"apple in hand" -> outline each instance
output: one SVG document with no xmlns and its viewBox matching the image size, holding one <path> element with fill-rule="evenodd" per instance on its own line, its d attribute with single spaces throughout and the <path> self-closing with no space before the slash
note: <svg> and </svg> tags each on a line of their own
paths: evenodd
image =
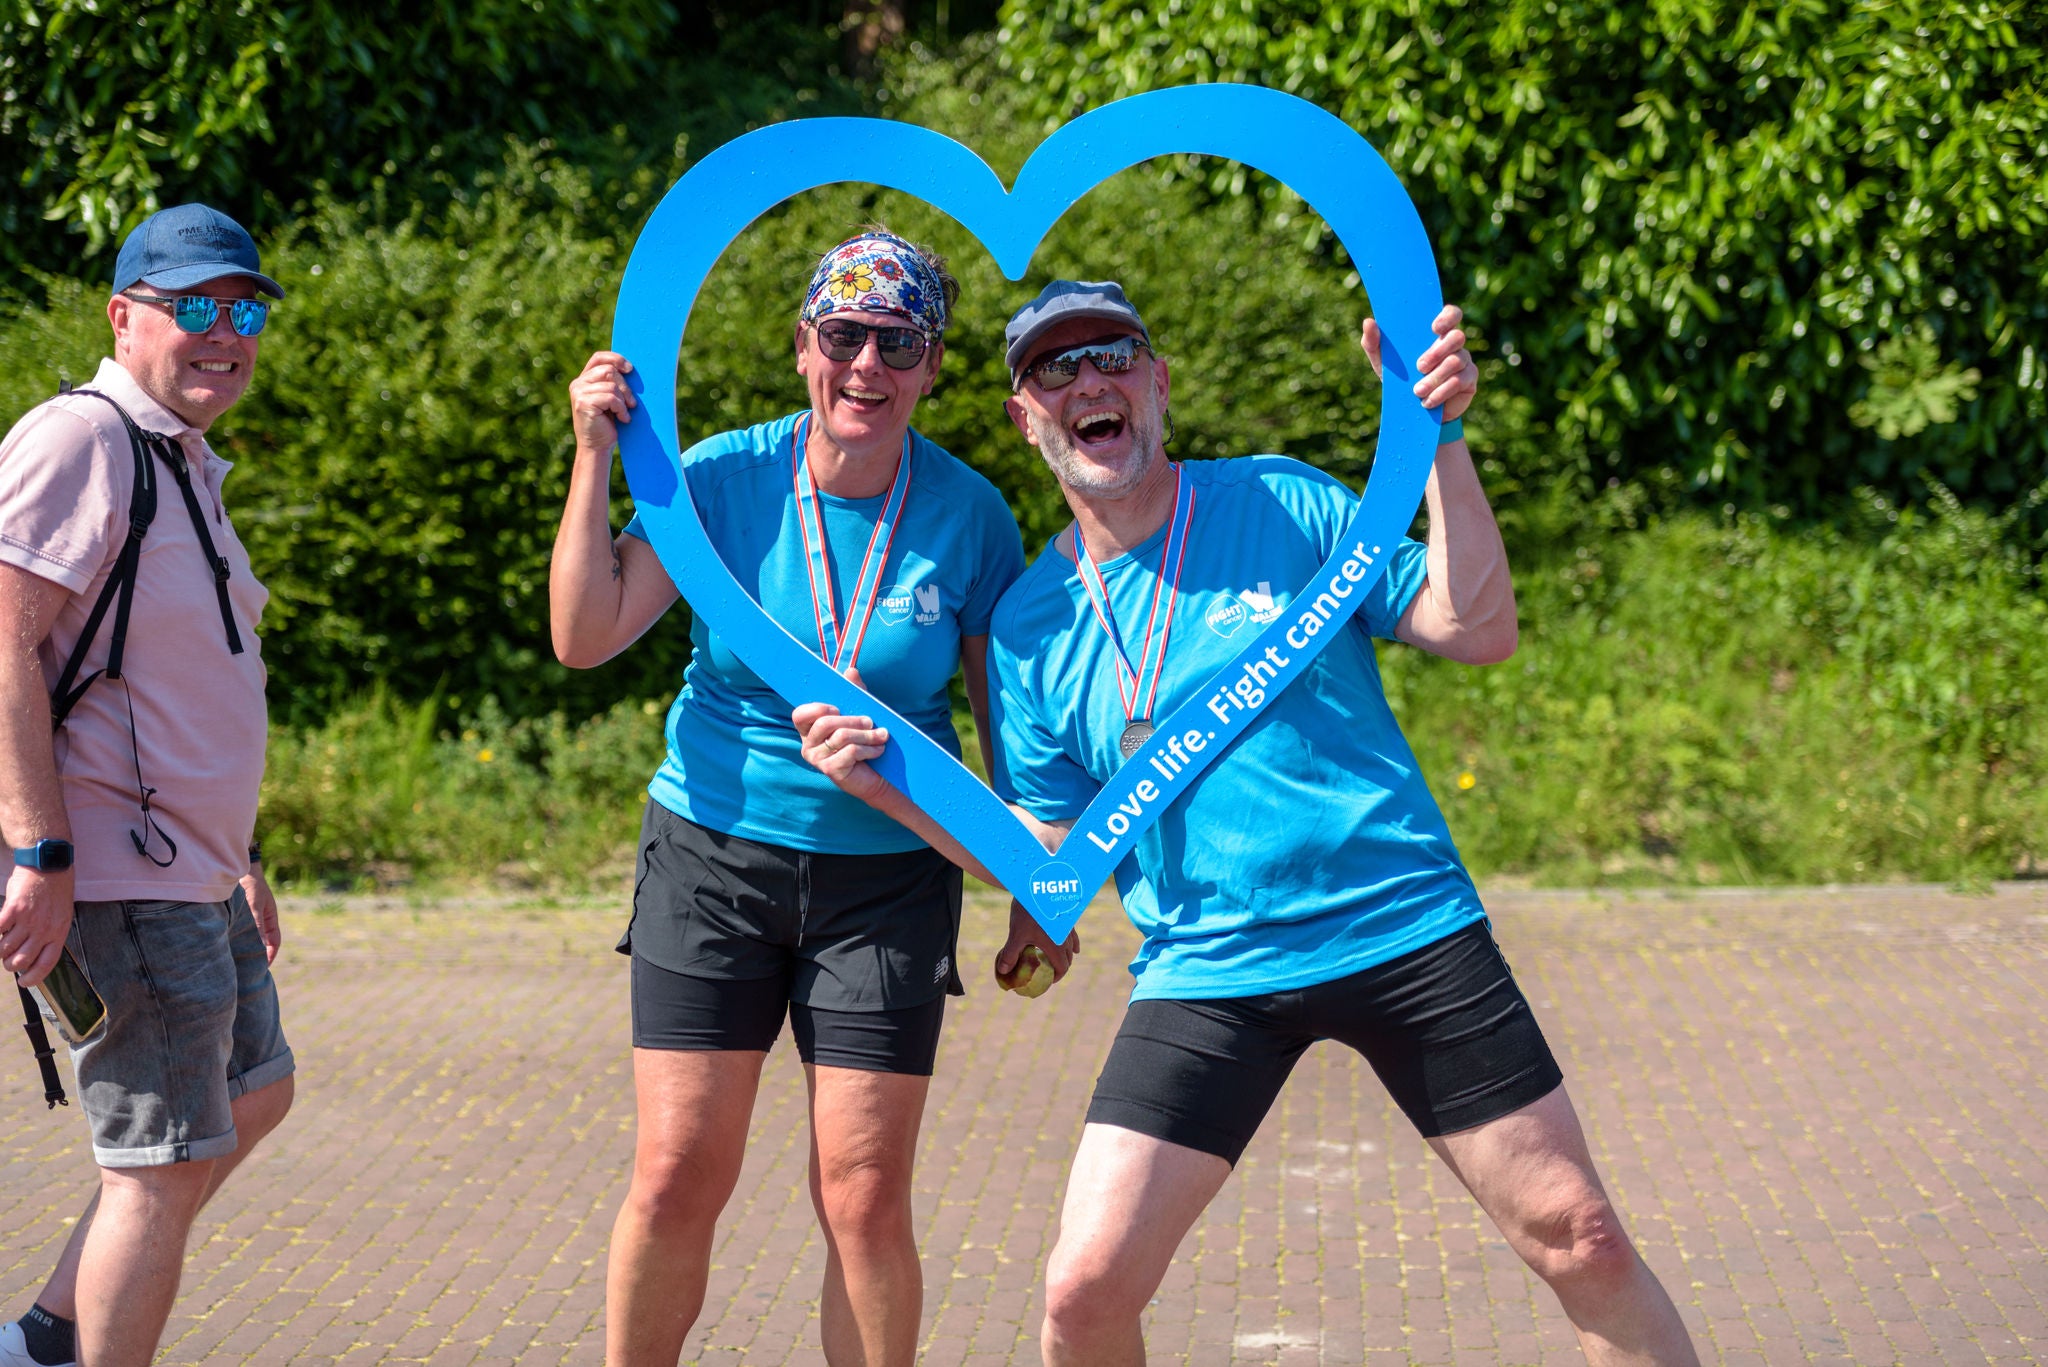
<svg viewBox="0 0 2048 1367">
<path fill-rule="evenodd" d="M 1034 999 L 1042 995 L 1053 986 L 1056 978 L 1055 970 L 1042 949 L 1036 945 L 1025 945 L 1021 951 L 1017 961 L 1010 973 L 998 976 L 998 981 L 1004 990 L 1012 991 L 1027 999 Z"/>
</svg>

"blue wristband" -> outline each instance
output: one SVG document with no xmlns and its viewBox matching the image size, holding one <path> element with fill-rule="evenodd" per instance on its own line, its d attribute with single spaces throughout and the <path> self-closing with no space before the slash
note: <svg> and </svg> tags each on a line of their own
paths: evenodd
<svg viewBox="0 0 2048 1367">
<path fill-rule="evenodd" d="M 1440 447 L 1462 440 L 1464 436 L 1462 418 L 1447 420 L 1441 424 L 1438 445 Z"/>
</svg>

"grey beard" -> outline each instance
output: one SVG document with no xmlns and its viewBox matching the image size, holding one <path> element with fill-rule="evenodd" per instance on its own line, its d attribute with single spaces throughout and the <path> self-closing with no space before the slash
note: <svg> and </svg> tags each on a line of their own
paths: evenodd
<svg viewBox="0 0 2048 1367">
<path fill-rule="evenodd" d="M 1087 466 L 1067 428 L 1057 421 L 1032 415 L 1031 424 L 1041 455 L 1062 486 L 1093 498 L 1116 499 L 1139 487 L 1162 454 L 1158 436 L 1160 426 L 1155 412 L 1133 413 L 1127 418 L 1132 439 L 1132 459 L 1122 471 L 1106 475 Z"/>
</svg>

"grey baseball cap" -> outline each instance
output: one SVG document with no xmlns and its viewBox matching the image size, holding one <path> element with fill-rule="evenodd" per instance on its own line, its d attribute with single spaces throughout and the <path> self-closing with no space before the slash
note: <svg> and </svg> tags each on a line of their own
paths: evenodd
<svg viewBox="0 0 2048 1367">
<path fill-rule="evenodd" d="M 261 272 L 258 251 L 249 233 L 233 219 L 207 205 L 192 203 L 159 210 L 131 231 L 121 248 L 114 268 L 113 293 L 118 294 L 140 282 L 165 291 L 184 290 L 219 278 L 239 276 L 253 280 L 260 291 L 282 300 L 286 295 L 275 280 Z"/>
<path fill-rule="evenodd" d="M 1051 328 L 1070 319 L 1096 319 L 1133 330 L 1150 345 L 1149 334 L 1135 308 L 1128 302 L 1119 284 L 1110 280 L 1094 282 L 1055 280 L 1048 284 L 1035 299 L 1018 310 L 1007 324 L 1005 358 L 1015 384 L 1038 339 Z"/>
</svg>

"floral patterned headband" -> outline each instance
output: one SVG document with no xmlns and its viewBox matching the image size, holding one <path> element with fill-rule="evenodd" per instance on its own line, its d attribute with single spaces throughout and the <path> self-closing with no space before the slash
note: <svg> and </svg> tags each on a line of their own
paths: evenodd
<svg viewBox="0 0 2048 1367">
<path fill-rule="evenodd" d="M 892 313 L 910 320 L 935 339 L 943 335 L 947 322 L 944 288 L 939 274 L 926 257 L 909 243 L 889 233 L 873 232 L 849 239 L 825 254 L 814 272 L 799 319 L 808 323 L 833 313 L 849 311 Z"/>
</svg>

